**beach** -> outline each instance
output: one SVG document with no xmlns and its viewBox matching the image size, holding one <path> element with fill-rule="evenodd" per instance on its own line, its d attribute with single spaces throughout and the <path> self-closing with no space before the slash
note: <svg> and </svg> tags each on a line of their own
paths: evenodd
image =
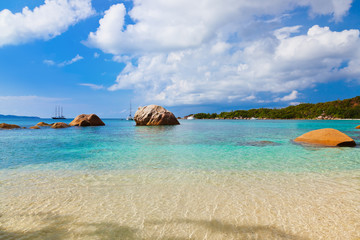
<svg viewBox="0 0 360 240">
<path fill-rule="evenodd" d="M 207 120 L 181 121 L 181 126 L 135 127 L 133 122 L 116 120 L 104 120 L 107 126 L 82 128 L 27 130 L 1 130 L 0 201 L 0 239 L 359 239 L 360 232 L 360 148 L 329 148 L 304 146 L 291 142 L 294 138 L 311 129 L 331 127 L 341 130 L 358 141 L 360 132 L 353 129 L 359 121 L 288 121 L 274 120 L 259 121 L 223 120 L 215 121 Z M 21 125 L 32 125 L 31 120 L 22 120 Z"/>
</svg>

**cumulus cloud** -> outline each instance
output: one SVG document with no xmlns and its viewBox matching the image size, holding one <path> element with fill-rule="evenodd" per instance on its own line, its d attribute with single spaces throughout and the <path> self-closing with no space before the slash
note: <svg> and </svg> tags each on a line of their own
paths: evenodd
<svg viewBox="0 0 360 240">
<path fill-rule="evenodd" d="M 322 28 L 316 25 L 308 30 L 307 34 L 295 36 L 270 37 L 253 42 L 245 47 L 240 43 L 232 43 L 230 48 L 225 49 L 221 54 L 208 50 L 218 45 L 218 42 L 205 44 L 198 48 L 164 53 L 146 54 L 138 58 L 136 66 L 129 62 L 117 78 L 116 83 L 108 90 L 127 89 L 136 89 L 149 101 L 155 101 L 169 105 L 205 103 L 223 101 L 232 101 L 236 99 L 249 99 L 249 93 L 255 93 L 268 92 L 278 94 L 292 92 L 289 96 L 284 97 L 278 100 L 285 101 L 290 101 L 297 98 L 298 90 L 302 90 L 319 83 L 342 79 L 349 79 L 359 76 L 359 70 L 354 66 L 360 60 L 360 54 L 357 48 L 360 42 L 358 30 L 347 30 L 340 32 L 334 32 L 326 27 Z M 342 67 L 348 61 L 348 66 Z"/>
<path fill-rule="evenodd" d="M 78 85 L 88 87 L 94 90 L 97 90 L 104 89 L 104 86 L 103 85 L 99 85 L 88 83 L 81 83 Z"/>
<path fill-rule="evenodd" d="M 321 14 L 319 15 L 331 14 L 335 19 L 340 20 L 347 12 L 351 5 L 352 0 L 279 0 L 273 1 L 263 0 L 253 1 L 250 3 L 246 0 L 225 0 L 221 1 L 213 0 L 181 0 L 174 1 L 152 0 L 135 0 L 133 9 L 127 14 L 135 21 L 136 24 L 124 25 L 127 12 L 123 4 L 114 4 L 105 12 L 105 16 L 100 21 L 97 31 L 90 33 L 86 44 L 102 49 L 105 52 L 115 54 L 123 54 L 143 52 L 165 51 L 176 50 L 197 47 L 209 41 L 214 38 L 226 38 L 228 34 L 241 31 L 242 26 L 246 26 L 245 23 L 255 17 L 266 15 L 278 16 L 297 7 L 308 7 L 312 15 Z"/>
<path fill-rule="evenodd" d="M 117 77 L 116 83 L 108 90 L 133 89 L 148 102 L 154 102 L 167 105 L 200 104 L 214 102 L 252 101 L 263 102 L 270 101 L 254 97 L 263 93 L 272 94 L 271 101 L 292 101 L 298 98 L 300 91 L 323 82 L 354 78 L 360 75 L 357 65 L 360 61 L 358 30 L 331 31 L 328 27 L 315 26 L 305 29 L 301 26 L 289 26 L 277 29 L 270 27 L 260 31 L 252 26 L 259 20 L 263 26 L 272 25 L 274 20 L 261 20 L 263 16 L 270 16 L 280 22 L 288 12 L 298 7 L 307 7 L 310 15 L 331 15 L 334 21 L 339 21 L 345 15 L 351 6 L 352 0 L 338 0 L 326 1 L 326 5 L 323 0 L 294 0 L 258 1 L 226 0 L 222 1 L 208 0 L 194 1 L 190 0 L 174 1 L 148 0 L 134 0 L 134 7 L 128 13 L 123 4 L 116 4 L 110 7 L 100 21 L 98 29 L 90 34 L 86 42 L 88 46 L 96 47 L 107 53 L 114 54 L 113 61 L 125 62 L 126 66 Z M 127 14 L 132 18 L 134 24 L 125 25 L 125 18 Z M 304 35 L 301 30 L 308 30 Z M 251 34 L 255 35 L 249 40 Z"/>
<path fill-rule="evenodd" d="M 7 45 L 14 45 L 28 42 L 37 39 L 42 39 L 47 40 L 59 35 L 68 29 L 68 27 L 75 24 L 81 20 L 85 19 L 94 14 L 94 10 L 92 9 L 91 0 L 45 0 L 44 4 L 31 10 L 27 7 L 23 8 L 22 12 L 14 13 L 7 9 L 0 11 L 0 47 Z"/>
</svg>

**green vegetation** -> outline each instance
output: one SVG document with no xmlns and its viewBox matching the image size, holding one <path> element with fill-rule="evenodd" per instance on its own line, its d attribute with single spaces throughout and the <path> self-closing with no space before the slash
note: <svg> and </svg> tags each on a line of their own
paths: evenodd
<svg viewBox="0 0 360 240">
<path fill-rule="evenodd" d="M 290 106 L 285 108 L 273 109 L 265 108 L 245 110 L 239 110 L 228 112 L 222 112 L 219 114 L 199 113 L 194 115 L 195 118 L 200 119 L 207 119 L 222 118 L 226 119 L 239 118 L 249 118 L 253 117 L 257 118 L 280 119 L 313 119 L 319 117 L 325 119 L 344 118 L 348 119 L 355 118 L 360 119 L 360 96 L 358 96 L 350 99 L 340 100 L 329 102 L 313 104 L 307 103 L 303 103 L 296 106 Z"/>
</svg>

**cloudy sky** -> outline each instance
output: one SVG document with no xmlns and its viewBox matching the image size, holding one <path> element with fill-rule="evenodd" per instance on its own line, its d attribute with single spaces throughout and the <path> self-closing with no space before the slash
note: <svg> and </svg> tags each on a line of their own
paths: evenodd
<svg viewBox="0 0 360 240">
<path fill-rule="evenodd" d="M 18 0 L 0 2 L 0 114 L 8 114 L 49 117 L 53 114 L 56 105 L 63 105 L 66 117 L 72 117 L 82 113 L 96 113 L 103 117 L 124 117 L 128 114 L 130 100 L 134 108 L 152 103 L 163 105 L 180 116 L 198 112 L 215 112 L 262 107 L 282 107 L 303 102 L 318 102 L 349 98 L 360 95 L 360 0 L 205 0 L 60 0 Z"/>
</svg>

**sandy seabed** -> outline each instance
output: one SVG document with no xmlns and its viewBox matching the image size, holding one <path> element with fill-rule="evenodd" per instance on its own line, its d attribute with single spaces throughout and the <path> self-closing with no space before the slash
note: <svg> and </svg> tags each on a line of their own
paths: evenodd
<svg viewBox="0 0 360 240">
<path fill-rule="evenodd" d="M 176 240 L 187 239 L 291 239 L 295 240 L 310 239 L 360 239 L 360 172 L 304 173 L 255 172 L 223 171 L 157 170 L 138 170 L 81 172 L 71 171 L 37 171 L 22 172 L 14 171 L 0 172 L 0 239 L 172 239 Z"/>
</svg>

